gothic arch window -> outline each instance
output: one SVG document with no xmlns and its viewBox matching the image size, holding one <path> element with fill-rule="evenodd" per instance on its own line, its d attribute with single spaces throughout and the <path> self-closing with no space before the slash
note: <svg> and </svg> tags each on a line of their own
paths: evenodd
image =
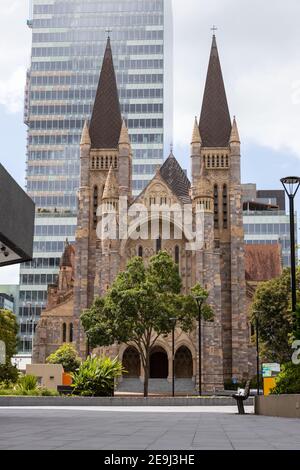
<svg viewBox="0 0 300 470">
<path fill-rule="evenodd" d="M 142 258 L 143 258 L 143 247 L 141 246 L 139 246 L 138 251 L 138 256 Z"/>
<path fill-rule="evenodd" d="M 224 184 L 223 189 L 223 228 L 226 229 L 228 228 L 228 193 L 227 186 L 228 185 Z"/>
<path fill-rule="evenodd" d="M 73 341 L 74 334 L 73 333 L 74 329 L 73 331 L 73 323 L 70 323 L 69 328 L 69 342 L 72 343 Z"/>
<path fill-rule="evenodd" d="M 66 343 L 67 339 L 67 327 L 66 323 L 63 323 L 62 328 L 62 342 L 65 343 Z"/>
<path fill-rule="evenodd" d="M 98 187 L 96 186 L 94 187 L 93 196 L 93 225 L 96 230 L 97 224 L 97 217 L 98 199 L 99 194 L 98 189 Z"/>
<path fill-rule="evenodd" d="M 178 266 L 179 265 L 180 257 L 180 250 L 178 245 L 176 245 L 175 248 L 175 262 Z"/>
<path fill-rule="evenodd" d="M 214 223 L 215 229 L 218 229 L 219 227 L 219 196 L 218 187 L 216 184 L 214 187 Z"/>
</svg>

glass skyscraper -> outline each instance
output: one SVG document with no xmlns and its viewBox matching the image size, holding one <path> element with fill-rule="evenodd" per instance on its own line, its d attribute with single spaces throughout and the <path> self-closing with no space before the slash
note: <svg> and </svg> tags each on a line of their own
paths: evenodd
<svg viewBox="0 0 300 470">
<path fill-rule="evenodd" d="M 27 191 L 35 202 L 37 211 L 35 227 L 34 260 L 21 266 L 20 279 L 19 319 L 20 323 L 20 352 L 30 352 L 32 344 L 32 331 L 47 300 L 47 285 L 55 282 L 59 261 L 66 238 L 72 243 L 75 238 L 76 216 L 76 194 L 79 184 L 79 144 L 84 121 L 91 116 L 107 35 L 111 38 L 122 112 L 129 128 L 133 150 L 133 188 L 136 195 L 141 192 L 154 175 L 172 141 L 173 113 L 173 56 L 172 7 L 171 0 L 33 0 L 31 6 L 31 17 L 27 22 L 32 31 L 31 65 L 27 75 L 24 110 L 25 122 L 28 128 L 27 163 Z M 25 335 L 23 325 L 27 325 Z M 28 332 L 28 320 L 31 326 Z"/>
</svg>

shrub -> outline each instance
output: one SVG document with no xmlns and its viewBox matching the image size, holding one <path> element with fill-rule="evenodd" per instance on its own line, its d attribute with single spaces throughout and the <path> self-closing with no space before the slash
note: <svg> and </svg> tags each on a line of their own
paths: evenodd
<svg viewBox="0 0 300 470">
<path fill-rule="evenodd" d="M 39 395 L 42 396 L 50 396 L 48 397 L 55 396 L 59 396 L 59 393 L 57 391 L 45 388 L 40 388 L 39 391 Z"/>
<path fill-rule="evenodd" d="M 16 387 L 15 386 L 15 390 L 18 394 L 25 395 L 33 395 L 38 394 L 38 382 L 37 377 L 30 375 L 26 375 L 21 377 L 20 378 Z"/>
<path fill-rule="evenodd" d="M 10 364 L 0 365 L 0 383 L 2 383 L 7 387 L 8 387 L 13 384 L 14 384 L 18 381 L 19 373 L 18 369 L 16 367 L 9 363 Z"/>
<path fill-rule="evenodd" d="M 46 361 L 50 364 L 62 364 L 63 368 L 66 373 L 70 373 L 74 372 L 80 367 L 81 361 L 74 346 L 71 344 L 64 344 L 48 357 Z"/>
<path fill-rule="evenodd" d="M 113 396 L 115 384 L 115 379 L 121 376 L 123 372 L 122 363 L 116 358 L 113 360 L 107 357 L 90 357 L 81 364 L 77 372 L 72 374 L 73 382 L 72 386 L 74 395 L 89 396 L 94 397 Z"/>
<path fill-rule="evenodd" d="M 300 365 L 296 365 L 292 363 L 288 363 L 283 366 L 281 373 L 277 376 L 276 380 L 276 384 L 275 388 L 270 392 L 275 395 L 282 394 L 300 394 Z"/>
</svg>

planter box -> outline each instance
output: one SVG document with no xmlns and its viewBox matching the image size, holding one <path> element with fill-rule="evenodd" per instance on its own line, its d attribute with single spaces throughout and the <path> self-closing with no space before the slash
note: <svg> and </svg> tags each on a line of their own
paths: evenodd
<svg viewBox="0 0 300 470">
<path fill-rule="evenodd" d="M 128 407 L 133 406 L 135 407 L 140 406 L 236 406 L 235 400 L 231 398 L 221 397 L 188 398 L 180 397 L 175 398 L 169 397 L 151 397 L 147 398 L 139 397 L 118 397 L 98 398 L 76 397 L 19 397 L 0 396 L 0 407 L 6 407 L 13 406 L 24 407 L 28 406 L 47 407 L 51 406 L 74 407 L 78 406 L 83 407 L 87 406 L 88 407 L 106 406 L 110 407 L 115 406 L 124 406 Z M 245 405 L 253 405 L 253 399 L 251 398 L 245 402 Z"/>
<path fill-rule="evenodd" d="M 255 414 L 260 415 L 277 417 L 296 418 L 300 418 L 300 394 L 293 395 L 279 395 L 263 396 L 255 397 Z"/>
</svg>

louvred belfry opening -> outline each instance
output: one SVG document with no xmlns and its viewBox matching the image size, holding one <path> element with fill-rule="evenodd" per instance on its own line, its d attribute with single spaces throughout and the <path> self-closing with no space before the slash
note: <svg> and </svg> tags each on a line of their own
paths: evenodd
<svg viewBox="0 0 300 470">
<path fill-rule="evenodd" d="M 117 85 L 111 47 L 110 38 L 108 38 L 96 95 L 89 129 L 91 141 L 91 147 L 94 149 L 116 149 L 118 146 L 122 123 L 121 113 Z"/>
<path fill-rule="evenodd" d="M 200 119 L 199 128 L 203 146 L 206 147 L 225 147 L 229 145 L 230 136 L 232 127 L 226 94 L 218 51 L 216 39 L 214 34 L 212 45 L 208 69 Z"/>
</svg>

